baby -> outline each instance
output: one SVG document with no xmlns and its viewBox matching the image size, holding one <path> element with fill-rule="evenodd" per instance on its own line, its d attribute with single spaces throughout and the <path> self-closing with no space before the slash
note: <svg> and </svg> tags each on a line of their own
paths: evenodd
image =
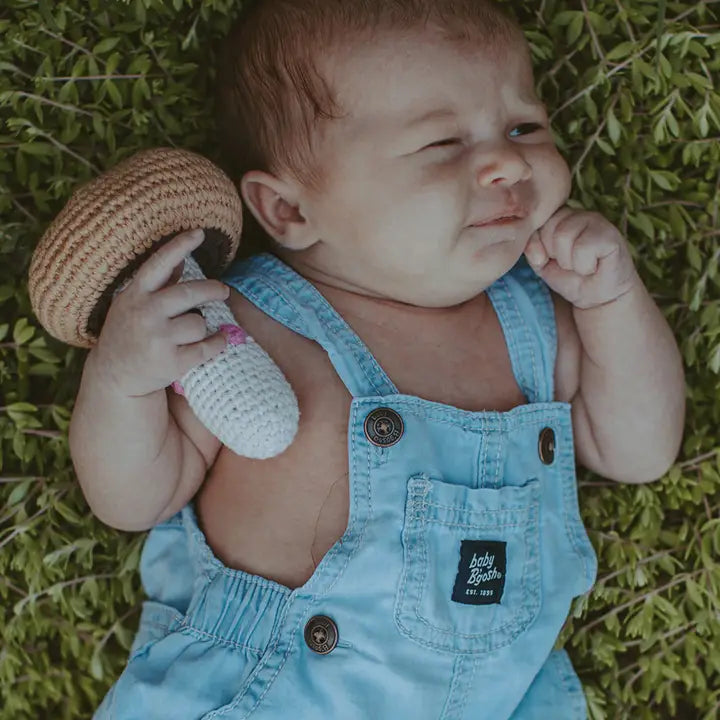
<svg viewBox="0 0 720 720">
<path fill-rule="evenodd" d="M 635 270 L 626 240 L 602 215 L 567 208 L 571 174 L 553 142 L 546 111 L 535 93 L 529 49 L 518 26 L 487 0 L 259 0 L 228 36 L 220 109 L 243 171 L 240 185 L 245 205 L 273 242 L 273 251 L 236 261 L 219 280 L 174 284 L 178 265 L 202 241 L 202 233 L 181 234 L 151 257 L 111 307 L 98 344 L 88 355 L 70 430 L 71 451 L 81 486 L 93 513 L 116 529 L 149 532 L 140 565 L 147 598 L 126 668 L 94 716 L 126 720 L 280 718 L 483 720 L 567 720 L 587 717 L 582 689 L 565 651 L 552 649 L 573 598 L 591 589 L 597 564 L 578 511 L 574 461 L 617 482 L 647 482 L 662 476 L 678 454 L 684 419 L 684 379 L 677 343 Z M 170 384 L 191 367 L 223 350 L 223 335 L 205 336 L 204 321 L 191 308 L 224 297 L 240 323 L 280 365 L 299 398 L 299 433 L 288 451 L 267 461 L 238 457 L 207 432 Z"/>
</svg>

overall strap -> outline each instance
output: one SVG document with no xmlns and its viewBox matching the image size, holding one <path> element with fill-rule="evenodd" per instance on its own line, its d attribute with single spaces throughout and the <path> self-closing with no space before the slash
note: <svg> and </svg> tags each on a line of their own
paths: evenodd
<svg viewBox="0 0 720 720">
<path fill-rule="evenodd" d="M 263 312 L 290 329 L 318 343 L 325 349 L 334 368 L 353 397 L 398 394 L 397 389 L 365 345 L 356 334 L 313 285 L 278 258 L 268 252 L 231 263 L 224 273 L 221 280 L 234 288 L 246 297 Z"/>
<path fill-rule="evenodd" d="M 554 373 L 557 345 L 555 314 L 550 290 L 544 281 L 536 275 L 522 255 L 515 266 L 488 288 L 488 294 L 499 318 L 505 337 L 515 377 L 521 389 L 530 403 L 554 401 Z"/>
</svg>

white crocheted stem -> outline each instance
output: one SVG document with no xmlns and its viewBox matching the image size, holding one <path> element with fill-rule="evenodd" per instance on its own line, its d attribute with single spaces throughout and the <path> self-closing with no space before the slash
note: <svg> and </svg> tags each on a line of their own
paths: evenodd
<svg viewBox="0 0 720 720">
<path fill-rule="evenodd" d="M 180 380 L 186 398 L 199 420 L 219 439 L 237 454 L 252 458 L 262 459 L 278 455 L 290 445 L 296 435 L 299 419 L 299 411 L 295 394 L 279 368 L 250 336 L 245 336 L 244 342 L 228 345 L 223 352 L 189 371 Z M 212 301 L 199 306 L 208 327 L 208 335 L 214 333 L 223 325 L 237 326 L 234 316 L 224 302 Z M 203 272 L 192 257 L 187 257 L 180 282 L 205 278 Z"/>
<path fill-rule="evenodd" d="M 265 459 L 280 454 L 292 443 L 297 431 L 299 420 L 299 411 L 295 394 L 279 368 L 253 339 L 243 332 L 236 333 L 237 340 L 227 331 L 226 336 L 230 335 L 227 346 L 220 354 L 188 371 L 174 386 L 180 385 L 189 405 L 206 428 L 224 444 L 239 455 L 257 459 Z M 198 306 L 206 322 L 208 337 L 224 325 L 238 326 L 230 309 L 222 301 L 212 301 Z M 206 278 L 195 260 L 190 256 L 185 259 L 182 275 L 179 282 Z M 122 292 L 126 283 L 114 293 Z"/>
<path fill-rule="evenodd" d="M 214 333 L 224 324 L 238 325 L 231 311 L 224 302 L 217 301 L 213 301 L 199 306 L 208 327 L 208 334 Z M 182 274 L 179 282 L 191 280 L 202 280 L 206 279 L 204 274 L 197 262 L 192 256 L 188 256 L 185 260 Z"/>
</svg>

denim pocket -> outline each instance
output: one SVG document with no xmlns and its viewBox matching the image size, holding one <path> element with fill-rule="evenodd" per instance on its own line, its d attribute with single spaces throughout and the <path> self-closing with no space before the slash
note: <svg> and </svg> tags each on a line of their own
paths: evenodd
<svg viewBox="0 0 720 720">
<path fill-rule="evenodd" d="M 541 599 L 541 580 L 539 550 L 539 514 L 540 488 L 538 479 L 530 479 L 524 485 L 496 488 L 471 488 L 424 476 L 409 478 L 402 536 L 403 567 L 395 605 L 395 623 L 405 636 L 426 647 L 459 653 L 484 653 L 509 644 L 524 632 L 538 615 Z"/>
</svg>

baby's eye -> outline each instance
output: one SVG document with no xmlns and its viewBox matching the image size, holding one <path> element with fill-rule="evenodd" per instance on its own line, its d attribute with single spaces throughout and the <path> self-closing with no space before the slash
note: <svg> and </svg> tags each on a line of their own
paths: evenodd
<svg viewBox="0 0 720 720">
<path fill-rule="evenodd" d="M 448 138 L 443 140 L 432 143 L 422 148 L 424 150 L 430 148 L 440 147 L 444 147 L 461 142 L 462 142 L 460 138 Z"/>
<path fill-rule="evenodd" d="M 529 134 L 543 128 L 541 124 L 535 123 L 521 123 L 510 131 L 510 137 L 517 137 L 521 135 Z M 516 131 L 521 131 L 520 133 L 516 133 Z"/>
</svg>

